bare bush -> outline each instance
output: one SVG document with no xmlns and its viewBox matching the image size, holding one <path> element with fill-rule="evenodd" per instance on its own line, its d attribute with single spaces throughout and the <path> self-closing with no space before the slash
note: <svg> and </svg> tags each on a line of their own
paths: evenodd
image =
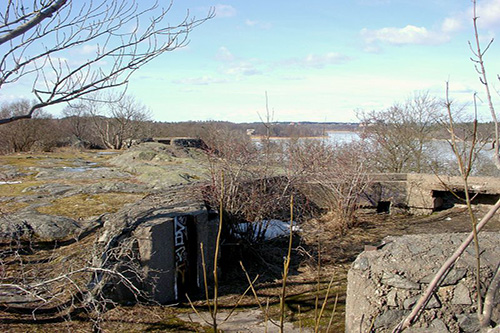
<svg viewBox="0 0 500 333">
<path fill-rule="evenodd" d="M 142 281 L 141 271 L 137 267 L 135 258 L 131 256 L 130 244 L 126 242 L 104 254 L 99 252 L 98 248 L 93 245 L 95 238 L 91 235 L 86 238 L 70 244 L 44 249 L 47 245 L 37 243 L 33 240 L 26 239 L 22 240 L 13 238 L 10 243 L 1 245 L 0 262 L 2 269 L 0 275 L 0 306 L 6 311 L 29 313 L 31 318 L 26 318 L 27 321 L 44 319 L 71 320 L 73 316 L 85 313 L 87 319 L 91 321 L 95 331 L 101 331 L 105 312 L 116 305 L 109 289 L 121 284 L 137 299 L 148 299 L 146 294 L 135 286 Z M 104 256 L 108 260 L 104 262 L 98 259 Z"/>
<path fill-rule="evenodd" d="M 242 235 L 252 242 L 262 240 L 266 230 L 265 220 L 287 218 L 288 212 L 282 207 L 287 207 L 290 196 L 294 189 L 291 185 L 291 181 L 286 175 L 280 161 L 283 156 L 278 150 L 260 149 L 256 143 L 251 142 L 250 138 L 241 132 L 218 126 L 212 126 L 201 136 L 209 148 L 209 155 L 211 183 L 206 194 L 213 207 L 217 207 L 222 200 L 225 216 L 234 223 L 229 224 L 230 232 Z M 245 226 L 243 231 L 238 223 L 254 222 Z"/>
<path fill-rule="evenodd" d="M 347 144 L 333 144 L 319 140 L 311 140 L 290 145 L 290 161 L 295 177 L 299 179 L 297 182 L 307 189 L 307 195 L 318 201 L 321 206 L 326 208 L 330 215 L 330 219 L 334 222 L 334 227 L 341 232 L 345 232 L 349 228 L 355 225 L 356 221 L 355 213 L 359 207 L 360 199 L 370 182 L 367 167 L 365 149 L 363 144 L 359 142 L 354 142 Z"/>
</svg>

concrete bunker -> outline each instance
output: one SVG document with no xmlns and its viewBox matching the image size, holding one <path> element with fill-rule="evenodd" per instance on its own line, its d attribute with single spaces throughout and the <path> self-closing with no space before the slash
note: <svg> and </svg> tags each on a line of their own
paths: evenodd
<svg viewBox="0 0 500 333">
<path fill-rule="evenodd" d="M 432 190 L 432 198 L 434 198 L 434 211 L 440 211 L 452 208 L 453 207 L 458 204 L 465 204 L 465 190 L 457 190 L 453 191 L 449 190 Z M 500 198 L 500 194 L 494 193 L 483 193 L 479 192 L 469 191 L 469 197 L 473 200 L 470 202 L 474 205 L 494 205 Z"/>
<path fill-rule="evenodd" d="M 219 221 L 217 215 L 210 212 L 202 201 L 192 200 L 178 200 L 186 193 L 173 191 L 166 196 L 151 196 L 112 215 L 104 225 L 104 231 L 99 241 L 103 246 L 103 265 L 117 265 L 122 272 L 136 287 L 147 295 L 147 299 L 162 304 L 173 303 L 185 298 L 185 295 L 195 296 L 199 294 L 204 284 L 204 269 L 210 282 L 213 277 L 215 245 Z M 108 293 L 111 298 L 120 302 L 136 302 L 136 297 L 127 285 L 119 282 L 109 284 Z"/>
<path fill-rule="evenodd" d="M 393 213 L 401 210 L 420 215 L 450 208 L 457 204 L 463 203 L 465 195 L 462 177 L 440 176 L 425 174 L 369 174 L 370 183 L 360 201 L 361 207 L 375 209 L 377 213 Z M 500 197 L 500 180 L 492 177 L 469 177 L 469 192 L 474 204 L 493 205 Z"/>
</svg>

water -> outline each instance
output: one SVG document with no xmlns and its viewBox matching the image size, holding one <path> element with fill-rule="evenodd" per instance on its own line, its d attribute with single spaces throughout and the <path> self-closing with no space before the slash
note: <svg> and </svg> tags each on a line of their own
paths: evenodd
<svg viewBox="0 0 500 333">
<path fill-rule="evenodd" d="M 360 136 L 358 132 L 351 132 L 343 131 L 341 132 L 335 131 L 331 132 L 327 132 L 328 137 L 328 141 L 335 143 L 342 144 L 350 143 L 353 142 L 357 141 L 361 139 Z"/>
<path fill-rule="evenodd" d="M 63 167 L 61 171 L 75 173 L 83 172 L 93 169 L 91 170 L 102 169 L 100 168 L 93 167 L 98 164 L 96 163 L 92 163 L 89 163 L 84 166 L 72 167 Z"/>
</svg>

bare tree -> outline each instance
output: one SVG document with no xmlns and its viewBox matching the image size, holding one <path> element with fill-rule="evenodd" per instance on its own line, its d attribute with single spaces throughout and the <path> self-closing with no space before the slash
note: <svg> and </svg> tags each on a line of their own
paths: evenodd
<svg viewBox="0 0 500 333">
<path fill-rule="evenodd" d="M 12 152 L 23 152 L 33 150 L 34 148 L 43 149 L 48 148 L 53 142 L 58 140 L 59 136 L 59 132 L 55 128 L 56 126 L 53 119 L 44 110 L 40 110 L 33 119 L 23 119 L 17 122 L 5 125 L 0 127 L 0 151 L 5 153 Z M 7 118 L 15 117 L 23 114 L 29 110 L 34 103 L 27 100 L 21 100 L 11 103 L 5 103 L 0 106 L 0 117 Z"/>
<path fill-rule="evenodd" d="M 132 95 L 110 94 L 93 95 L 91 99 L 82 100 L 76 107 L 84 109 L 91 117 L 94 130 L 104 146 L 109 149 L 121 149 L 125 142 L 141 136 L 142 124 L 150 119 L 150 113 L 146 106 L 139 101 Z"/>
<path fill-rule="evenodd" d="M 30 118 L 36 110 L 48 106 L 71 101 L 88 94 L 108 88 L 126 85 L 132 73 L 144 65 L 162 54 L 184 46 L 188 43 L 188 36 L 192 29 L 214 16 L 214 11 L 210 10 L 207 16 L 197 20 L 188 13 L 178 24 L 171 25 L 166 22 L 172 3 L 165 9 L 159 7 L 157 1 L 150 6 L 144 7 L 140 1 L 100 0 L 88 2 L 78 2 L 69 0 L 15 1 L 7 0 L 0 5 L 0 90 L 9 84 L 30 81 L 36 102 L 23 114 L 0 119 L 0 125 L 21 119 Z M 67 59 L 69 50 L 77 50 L 83 47 L 93 48 L 92 54 L 84 61 L 77 63 Z"/>
<path fill-rule="evenodd" d="M 374 168 L 384 172 L 422 172 L 426 170 L 429 156 L 426 152 L 434 130 L 436 124 L 441 116 L 442 104 L 435 98 L 425 92 L 416 94 L 404 103 L 398 103 L 383 111 L 358 112 L 358 117 L 363 125 L 363 136 L 369 144 L 373 145 L 377 163 Z"/>
<path fill-rule="evenodd" d="M 68 134 L 70 136 L 72 136 L 81 142 L 89 141 L 91 138 L 91 118 L 84 105 L 80 104 L 74 105 L 69 105 L 63 109 L 62 114 L 63 112 L 64 117 L 62 120 L 62 126 Z"/>
</svg>

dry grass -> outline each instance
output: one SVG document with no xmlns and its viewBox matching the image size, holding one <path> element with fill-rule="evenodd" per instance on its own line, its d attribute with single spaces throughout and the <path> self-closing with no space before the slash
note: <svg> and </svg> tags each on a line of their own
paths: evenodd
<svg viewBox="0 0 500 333">
<path fill-rule="evenodd" d="M 4 202 L 0 208 L 0 216 L 3 214 L 10 214 L 15 212 L 19 210 L 28 206 L 29 204 L 21 202 Z"/>
<path fill-rule="evenodd" d="M 22 183 L 12 184 L 4 184 L 0 185 L 0 197 L 15 197 L 28 195 L 34 193 L 31 191 L 24 191 L 28 188 L 34 186 L 38 186 L 43 184 L 46 182 L 42 182 L 34 180 L 23 180 Z"/>
<path fill-rule="evenodd" d="M 44 214 L 64 216 L 75 219 L 83 219 L 107 213 L 114 213 L 127 204 L 135 202 L 142 198 L 146 194 L 128 193 L 102 193 L 98 194 L 80 194 L 72 196 L 55 199 L 49 205 L 36 208 L 39 212 Z"/>
</svg>

